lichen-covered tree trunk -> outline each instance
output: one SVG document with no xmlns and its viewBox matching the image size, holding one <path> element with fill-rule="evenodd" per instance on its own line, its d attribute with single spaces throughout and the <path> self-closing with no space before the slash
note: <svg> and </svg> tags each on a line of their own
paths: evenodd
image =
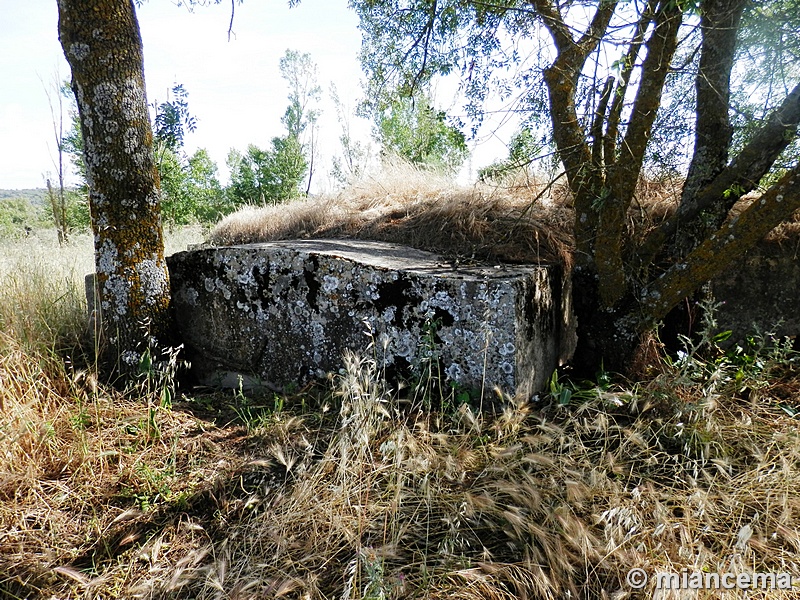
<svg viewBox="0 0 800 600">
<path fill-rule="evenodd" d="M 105 358 L 110 359 L 112 372 L 128 377 L 136 373 L 143 353 L 165 343 L 168 326 L 169 287 L 161 224 L 159 182 L 152 151 L 152 134 L 145 92 L 142 43 L 132 0 L 58 0 L 60 42 L 72 72 L 72 84 L 80 115 L 95 248 L 96 281 L 101 311 Z"/>
</svg>

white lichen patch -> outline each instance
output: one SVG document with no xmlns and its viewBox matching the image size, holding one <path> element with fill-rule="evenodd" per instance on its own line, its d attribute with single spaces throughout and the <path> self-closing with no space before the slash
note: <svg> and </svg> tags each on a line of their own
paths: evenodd
<svg viewBox="0 0 800 600">
<path fill-rule="evenodd" d="M 189 287 L 184 290 L 184 297 L 190 306 L 196 306 L 198 301 L 199 295 L 198 291 L 193 287 Z"/>
<path fill-rule="evenodd" d="M 140 147 L 140 135 L 138 129 L 131 127 L 126 129 L 122 136 L 123 149 L 127 154 L 132 155 L 138 152 Z"/>
<path fill-rule="evenodd" d="M 169 291 L 169 285 L 165 262 L 158 260 L 143 260 L 136 265 L 136 269 L 144 302 L 147 306 L 152 306 L 163 302 Z"/>
<path fill-rule="evenodd" d="M 500 355 L 505 356 L 513 355 L 516 351 L 515 345 L 513 343 L 507 342 L 500 347 L 498 351 Z"/>
<path fill-rule="evenodd" d="M 146 107 L 146 94 L 142 83 L 137 78 L 129 78 L 124 82 L 122 92 L 121 107 L 123 114 L 130 119 L 140 111 Z"/>
<path fill-rule="evenodd" d="M 326 293 L 331 293 L 339 287 L 339 279 L 336 277 L 328 275 L 323 276 L 322 290 Z"/>
<path fill-rule="evenodd" d="M 84 43 L 75 42 L 75 43 L 70 44 L 68 52 L 73 57 L 78 61 L 82 61 L 86 59 L 89 55 L 91 50 L 89 45 Z"/>
<path fill-rule="evenodd" d="M 114 114 L 116 105 L 118 99 L 119 91 L 118 87 L 112 82 L 108 81 L 104 81 L 94 86 L 92 95 L 93 101 L 94 111 L 101 123 Z"/>
<path fill-rule="evenodd" d="M 114 272 L 116 268 L 118 257 L 118 251 L 114 243 L 108 239 L 104 239 L 102 246 L 98 249 L 96 249 L 96 267 L 98 273 L 106 274 L 110 274 Z"/>
<path fill-rule="evenodd" d="M 111 274 L 105 282 L 103 292 L 103 300 L 101 304 L 105 315 L 109 315 L 113 318 L 126 315 L 128 311 L 130 290 L 130 279 L 116 274 Z"/>
</svg>

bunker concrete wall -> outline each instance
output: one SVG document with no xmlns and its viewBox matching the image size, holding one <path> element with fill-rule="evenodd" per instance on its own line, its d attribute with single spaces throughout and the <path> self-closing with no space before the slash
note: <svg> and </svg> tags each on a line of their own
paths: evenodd
<svg viewBox="0 0 800 600">
<path fill-rule="evenodd" d="M 716 316 L 720 331 L 730 330 L 734 333 L 730 342 L 741 341 L 748 335 L 755 333 L 774 333 L 779 337 L 800 335 L 800 263 L 798 242 L 794 240 L 783 245 L 772 242 L 763 242 L 748 252 L 727 272 L 711 282 L 711 289 L 715 302 L 719 303 Z"/>
<path fill-rule="evenodd" d="M 553 266 L 453 268 L 440 256 L 389 243 L 333 240 L 296 240 L 227 247 L 201 249 L 179 253 L 168 258 L 177 326 L 196 369 L 210 383 L 235 383 L 229 376 L 241 374 L 279 389 L 302 384 L 342 368 L 342 354 L 348 349 L 374 358 L 392 375 L 416 377 L 433 365 L 449 382 L 468 387 L 500 388 L 503 392 L 528 396 L 544 389 L 563 352 L 564 308 L 561 270 Z"/>
</svg>

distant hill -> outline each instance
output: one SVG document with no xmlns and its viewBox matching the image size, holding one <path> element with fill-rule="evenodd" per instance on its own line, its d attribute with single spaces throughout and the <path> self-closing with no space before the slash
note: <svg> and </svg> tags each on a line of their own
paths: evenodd
<svg viewBox="0 0 800 600">
<path fill-rule="evenodd" d="M 46 188 L 38 188 L 34 189 L 18 189 L 14 190 L 8 189 L 0 189 L 0 201 L 5 200 L 26 200 L 36 207 L 39 207 L 45 204 L 47 200 L 47 192 Z"/>
<path fill-rule="evenodd" d="M 0 190 L 0 239 L 17 236 L 33 228 L 40 227 L 50 222 L 45 213 L 48 205 L 46 188 L 38 189 Z"/>
</svg>

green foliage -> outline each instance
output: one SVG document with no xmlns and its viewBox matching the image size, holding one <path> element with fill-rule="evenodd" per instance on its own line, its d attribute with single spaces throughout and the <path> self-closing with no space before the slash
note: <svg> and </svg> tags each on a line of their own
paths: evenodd
<svg viewBox="0 0 800 600">
<path fill-rule="evenodd" d="M 311 60 L 310 55 L 288 49 L 279 62 L 280 72 L 289 85 L 289 105 L 281 120 L 287 130 L 286 135 L 272 138 L 270 148 L 263 149 L 251 143 L 244 154 L 234 149 L 228 155 L 227 164 L 231 172 L 231 185 L 226 189 L 230 199 L 235 205 L 252 204 L 275 204 L 301 195 L 301 186 L 304 180 L 308 176 L 305 188 L 306 194 L 310 188 L 315 151 L 314 142 L 319 111 L 312 106 L 319 100 L 321 89 L 316 81 L 317 67 Z"/>
<path fill-rule="evenodd" d="M 227 164 L 231 172 L 231 184 L 226 190 L 232 202 L 237 205 L 250 204 L 276 204 L 300 195 L 300 185 L 304 178 L 308 167 L 301 145 L 295 136 L 273 137 L 271 149 L 265 150 L 251 144 L 244 155 L 234 149 L 229 153 Z"/>
<path fill-rule="evenodd" d="M 187 101 L 188 93 L 181 84 L 176 83 L 171 90 L 172 99 L 157 105 L 154 123 L 153 132 L 155 141 L 165 146 L 170 150 L 177 152 L 183 147 L 186 131 L 192 132 L 196 130 L 197 120 L 190 114 Z"/>
<path fill-rule="evenodd" d="M 26 227 L 30 228 L 40 224 L 46 216 L 43 209 L 34 205 L 28 198 L 11 197 L 9 198 L 0 198 L 0 235 L 5 236 L 13 236 L 22 234 L 26 231 Z"/>
<path fill-rule="evenodd" d="M 737 51 L 738 75 L 732 82 L 733 103 L 732 122 L 735 128 L 734 150 L 738 150 L 748 142 L 763 123 L 768 114 L 782 102 L 787 92 L 795 86 L 800 76 L 800 2 L 796 0 L 759 0 L 746 3 Z M 762 182 L 765 187 L 773 184 L 790 164 L 794 164 L 800 156 L 800 143 L 796 139 L 784 152 L 778 163 L 779 170 Z"/>
<path fill-rule="evenodd" d="M 287 49 L 284 55 L 279 62 L 279 68 L 282 76 L 289 86 L 289 105 L 282 120 L 287 129 L 289 137 L 300 139 L 302 135 L 309 127 L 313 127 L 319 116 L 319 110 L 312 106 L 320 100 L 321 88 L 317 82 L 317 66 L 311 59 L 310 54 Z"/>
<path fill-rule="evenodd" d="M 533 132 L 528 126 L 521 129 L 513 136 L 509 145 L 509 156 L 504 160 L 492 164 L 479 170 L 478 174 L 481 181 L 493 180 L 502 180 L 517 171 L 527 169 L 542 151 L 542 146 L 535 137 Z"/>
<path fill-rule="evenodd" d="M 85 232 L 89 230 L 91 226 L 91 219 L 88 198 L 88 192 L 84 185 L 78 188 L 65 190 L 64 205 L 64 213 L 66 229 L 69 233 L 76 232 Z M 53 222 L 53 208 L 51 203 L 45 203 L 42 208 L 42 213 L 51 226 Z"/>
<path fill-rule="evenodd" d="M 612 386 L 611 374 L 601 368 L 595 375 L 595 381 L 584 380 L 580 381 L 574 381 L 568 378 L 560 377 L 558 371 L 554 371 L 549 382 L 549 398 L 557 405 L 561 407 L 580 405 L 599 399 L 602 401 Z M 611 404 L 617 404 L 613 400 Z"/>
<path fill-rule="evenodd" d="M 62 142 L 63 149 L 69 156 L 75 168 L 75 174 L 78 176 L 80 183 L 79 187 L 86 191 L 86 167 L 84 159 L 84 147 L 79 115 L 73 99 L 71 108 L 69 113 L 71 125 L 69 129 L 64 135 Z"/>
<path fill-rule="evenodd" d="M 543 74 L 553 60 L 552 38 L 543 25 L 543 20 L 530 3 L 508 0 L 488 3 L 451 0 L 350 0 L 350 4 L 358 16 L 363 38 L 360 58 L 367 77 L 367 102 L 372 109 L 385 100 L 386 90 L 399 90 L 406 94 L 416 93 L 441 76 L 460 75 L 467 115 L 475 132 L 485 117 L 486 99 L 499 97 L 512 112 L 523 116 L 533 129 L 552 141 L 549 102 Z M 731 118 L 736 130 L 734 150 L 741 147 L 797 81 L 800 65 L 800 7 L 797 0 L 759 0 L 747 3 L 743 18 L 734 74 Z M 694 129 L 694 79 L 697 71 L 702 30 L 695 24 L 698 3 L 681 1 L 686 25 L 661 102 L 661 106 L 646 157 L 650 167 L 675 169 L 685 166 L 687 148 L 692 148 Z M 629 61 L 621 41 L 630 36 L 638 15 L 633 11 L 619 8 L 612 20 L 598 59 L 591 58 L 577 76 L 576 111 L 588 134 L 605 78 L 613 73 L 619 82 L 620 72 Z M 576 25 L 571 4 L 552 3 L 575 37 L 585 24 Z M 793 145 L 785 158 L 797 157 L 798 147 Z M 630 107 L 632 85 L 624 101 L 627 111 Z M 601 3 L 591 3 L 590 13 Z M 633 7 L 628 2 L 618 6 Z"/>
<path fill-rule="evenodd" d="M 157 167 L 159 172 L 162 196 L 161 200 L 162 218 L 166 223 L 177 224 L 187 222 L 191 214 L 191 200 L 185 192 L 185 182 L 186 178 L 180 158 L 168 145 L 161 142 L 156 144 Z"/>
<path fill-rule="evenodd" d="M 160 145 L 158 152 L 158 167 L 161 179 L 162 199 L 162 215 L 165 222 L 171 225 L 183 225 L 195 222 L 210 223 L 233 211 L 235 207 L 224 194 L 217 177 L 217 167 L 205 149 L 199 149 L 191 157 L 182 160 L 179 154 L 165 145 Z"/>
<path fill-rule="evenodd" d="M 465 135 L 456 126 L 449 124 L 446 112 L 435 109 L 430 99 L 426 95 L 418 94 L 411 97 L 397 97 L 388 102 L 376 116 L 376 136 L 381 146 L 382 154 L 387 157 L 398 156 L 418 166 L 444 170 L 452 173 L 456 172 L 468 155 Z"/>
<path fill-rule="evenodd" d="M 193 217 L 201 223 L 212 223 L 235 210 L 235 206 L 230 203 L 223 190 L 218 179 L 218 168 L 206 150 L 201 148 L 196 151 L 188 160 L 187 167 L 187 185 L 190 195 L 193 199 L 194 208 Z"/>
<path fill-rule="evenodd" d="M 321 89 L 317 82 L 317 66 L 311 59 L 310 54 L 288 49 L 278 63 L 281 74 L 289 86 L 288 105 L 282 121 L 287 130 L 287 135 L 276 142 L 282 149 L 278 151 L 275 138 L 272 143 L 277 157 L 276 167 L 281 178 L 291 179 L 293 171 L 299 167 L 296 155 L 298 145 L 307 166 L 307 179 L 304 192 L 309 193 L 314 172 L 314 162 L 316 154 L 317 123 L 320 111 L 316 106 L 320 99 Z"/>
<path fill-rule="evenodd" d="M 196 128 L 196 119 L 190 114 L 187 100 L 188 94 L 181 84 L 175 84 L 171 90 L 173 99 L 157 105 L 154 123 L 154 142 L 157 165 L 161 181 L 162 199 L 162 214 L 164 221 L 172 226 L 196 222 L 207 223 L 215 221 L 235 208 L 227 202 L 217 178 L 217 168 L 205 149 L 200 149 L 191 157 L 186 157 L 182 150 L 186 132 L 193 132 Z"/>
<path fill-rule="evenodd" d="M 760 390 L 770 385 L 770 381 L 787 371 L 796 370 L 800 360 L 800 354 L 793 348 L 793 341 L 787 338 L 779 339 L 772 333 L 754 333 L 738 343 L 729 344 L 732 331 L 719 331 L 714 315 L 718 306 L 708 301 L 703 306 L 703 326 L 698 339 L 694 340 L 687 337 L 681 336 L 684 349 L 678 352 L 676 358 L 667 358 L 667 362 L 678 374 L 677 380 L 686 384 L 702 384 L 707 393 L 724 393 L 732 396 L 749 394 L 754 400 Z"/>
<path fill-rule="evenodd" d="M 170 91 L 172 99 L 155 105 L 154 132 L 154 152 L 161 182 L 162 200 L 162 216 L 165 223 L 174 226 L 196 223 L 213 223 L 236 208 L 223 191 L 218 179 L 218 168 L 205 149 L 198 149 L 194 155 L 187 157 L 182 150 L 186 133 L 195 131 L 198 121 L 189 113 L 188 94 L 182 84 L 175 84 Z M 70 113 L 72 126 L 63 141 L 64 150 L 70 155 L 81 183 L 78 189 L 67 193 L 66 204 L 66 222 L 70 230 L 84 230 L 90 227 L 90 219 L 86 170 L 83 155 L 84 146 L 77 109 L 73 107 Z"/>
</svg>

